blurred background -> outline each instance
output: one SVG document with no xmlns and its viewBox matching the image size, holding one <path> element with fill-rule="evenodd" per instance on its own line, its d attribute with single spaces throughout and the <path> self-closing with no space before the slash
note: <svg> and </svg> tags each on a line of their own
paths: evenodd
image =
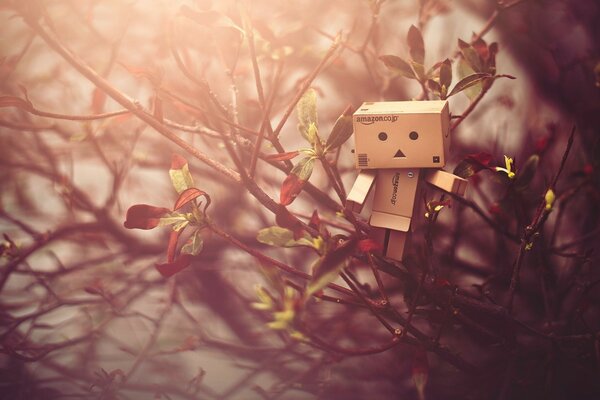
<svg viewBox="0 0 600 400">
<path fill-rule="evenodd" d="M 597 252 L 599 230 L 600 105 L 599 3 L 593 0 L 435 0 L 233 1 L 3 0 L 0 4 L 0 228 L 3 235 L 0 264 L 0 399 L 103 398 L 227 399 L 542 398 L 599 398 L 600 359 Z M 439 84 L 439 62 L 450 59 L 454 85 L 469 73 L 459 39 L 488 54 L 497 42 L 494 70 L 484 70 L 488 79 L 448 98 L 454 125 L 448 171 L 465 164 L 475 166 L 465 203 L 454 198 L 433 223 L 415 213 L 414 240 L 406 266 L 381 267 L 392 305 L 423 333 L 378 354 L 347 354 L 267 327 L 273 316 L 251 306 L 257 301 L 256 284 L 274 290 L 258 259 L 211 230 L 202 230 L 203 249 L 185 270 L 165 279 L 154 266 L 165 261 L 170 228 L 131 231 L 123 227 L 128 207 L 140 203 L 170 208 L 177 198 L 168 174 L 174 152 L 186 157 L 196 186 L 212 197 L 208 213 L 214 223 L 245 246 L 308 274 L 319 255 L 307 247 L 277 248 L 256 241 L 258 230 L 276 225 L 274 213 L 238 179 L 182 149 L 117 100 L 121 96 L 181 140 L 232 172 L 251 165 L 258 134 L 266 132 L 259 151 L 264 155 L 310 147 L 298 132 L 295 104 L 306 87 L 315 89 L 319 134 L 325 139 L 339 116 L 366 101 L 439 99 L 427 80 L 411 79 L 379 58 L 387 54 L 414 61 L 408 32 L 412 24 L 423 34 L 424 67 Z M 302 310 L 302 325 L 329 344 L 368 350 L 389 340 L 389 334 L 367 308 L 350 298 L 347 304 L 313 301 Z M 332 234 L 347 234 L 354 229 L 340 211 L 344 208 L 323 165 L 316 163 L 309 185 L 287 209 L 306 223 L 316 209 Z M 292 163 L 258 159 L 253 180 L 276 205 Z M 355 178 L 351 139 L 327 157 L 348 192 Z M 377 282 L 363 260 L 350 267 L 368 297 L 377 299 Z M 532 236 L 526 229 L 540 218 L 549 186 L 558 198 Z M 520 281 L 512 309 L 506 306 L 515 265 L 520 264 Z M 504 155 L 514 158 L 515 183 L 494 167 L 505 167 Z M 301 289 L 306 282 L 284 272 L 278 277 Z M 566 162 L 561 164 L 574 125 L 576 129 Z M 439 199 L 440 192 L 427 188 L 424 199 Z M 432 279 L 431 288 L 418 285 L 421 275 Z"/>
</svg>

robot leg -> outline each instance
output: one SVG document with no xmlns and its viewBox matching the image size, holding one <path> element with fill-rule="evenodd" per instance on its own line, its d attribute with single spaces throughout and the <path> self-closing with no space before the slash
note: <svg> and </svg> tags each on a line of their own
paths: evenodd
<svg viewBox="0 0 600 400">
<path fill-rule="evenodd" d="M 402 261 L 405 246 L 408 233 L 389 229 L 372 227 L 371 230 L 371 236 L 373 240 L 380 244 L 381 250 L 377 253 L 385 257 L 398 261 Z"/>
</svg>

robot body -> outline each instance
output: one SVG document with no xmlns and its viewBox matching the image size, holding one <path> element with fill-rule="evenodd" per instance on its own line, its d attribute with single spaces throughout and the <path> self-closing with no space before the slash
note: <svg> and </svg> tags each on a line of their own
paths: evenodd
<svg viewBox="0 0 600 400">
<path fill-rule="evenodd" d="M 397 260 L 402 260 L 410 228 L 420 180 L 423 179 L 442 189 L 463 196 L 466 188 L 466 180 L 438 169 L 445 165 L 448 146 L 449 122 L 447 101 L 416 101 L 414 102 L 386 102 L 364 103 L 353 116 L 355 140 L 355 163 L 360 172 L 347 199 L 347 207 L 356 212 L 360 212 L 372 188 L 375 188 L 372 211 L 369 223 L 373 228 L 373 238 L 380 242 L 384 256 Z"/>
</svg>

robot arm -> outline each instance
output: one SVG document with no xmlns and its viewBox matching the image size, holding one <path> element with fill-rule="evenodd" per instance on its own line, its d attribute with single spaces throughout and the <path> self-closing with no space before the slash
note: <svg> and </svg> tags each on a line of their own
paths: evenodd
<svg viewBox="0 0 600 400">
<path fill-rule="evenodd" d="M 357 213 L 361 212 L 367 197 L 374 184 L 377 174 L 377 170 L 373 169 L 368 170 L 361 170 L 358 175 L 350 192 L 347 197 L 346 203 L 346 207 L 352 211 Z"/>
<path fill-rule="evenodd" d="M 455 194 L 459 196 L 464 197 L 466 189 L 468 182 L 466 179 L 459 177 L 455 175 L 442 170 L 430 170 L 425 173 L 424 178 L 427 182 L 447 192 Z"/>
</svg>

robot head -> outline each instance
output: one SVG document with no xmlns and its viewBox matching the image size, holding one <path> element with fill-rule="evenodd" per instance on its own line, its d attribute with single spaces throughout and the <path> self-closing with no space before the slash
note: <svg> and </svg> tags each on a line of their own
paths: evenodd
<svg viewBox="0 0 600 400">
<path fill-rule="evenodd" d="M 449 143 L 449 115 L 447 101 L 405 101 L 403 102 L 366 102 L 353 114 L 353 122 L 355 142 L 355 164 L 358 169 L 396 168 L 440 168 L 444 166 L 446 161 L 446 155 Z"/>
</svg>

